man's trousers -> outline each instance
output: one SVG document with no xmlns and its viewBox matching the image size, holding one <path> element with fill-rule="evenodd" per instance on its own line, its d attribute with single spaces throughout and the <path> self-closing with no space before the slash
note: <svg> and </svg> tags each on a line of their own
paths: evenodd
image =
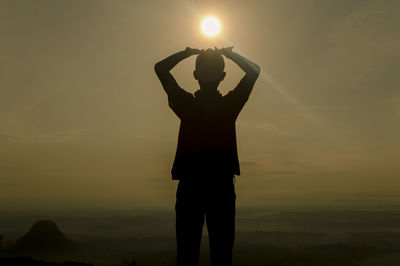
<svg viewBox="0 0 400 266">
<path fill-rule="evenodd" d="M 195 179 L 195 181 L 188 179 L 179 181 L 176 197 L 176 203 L 175 207 L 176 215 L 177 262 L 177 266 L 197 266 L 199 261 L 199 256 L 200 246 L 204 221 L 206 221 L 208 232 L 211 262 L 213 266 L 232 266 L 232 252 L 235 234 L 235 205 L 236 197 L 233 177 L 227 177 L 223 178 L 220 176 L 212 179 L 203 180 Z"/>
</svg>

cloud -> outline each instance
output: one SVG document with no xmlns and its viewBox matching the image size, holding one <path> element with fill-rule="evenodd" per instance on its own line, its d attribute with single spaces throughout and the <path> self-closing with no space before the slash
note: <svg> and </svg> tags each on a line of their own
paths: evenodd
<svg viewBox="0 0 400 266">
<path fill-rule="evenodd" d="M 4 134 L 0 133 L 0 140 L 7 140 L 5 141 L 10 140 L 15 140 L 19 138 L 20 137 Z"/>
<path fill-rule="evenodd" d="M 271 123 L 262 123 L 264 124 L 260 124 L 254 127 L 256 127 L 256 128 L 264 131 L 270 133 L 280 135 L 284 135 L 288 134 L 288 132 L 282 129 L 282 128 L 275 124 Z"/>
<path fill-rule="evenodd" d="M 285 135 L 289 134 L 289 132 L 285 130 L 284 130 L 279 126 L 273 123 L 268 122 L 259 124 L 253 124 L 247 121 L 243 120 L 240 121 L 236 124 L 241 127 L 249 128 L 253 128 L 267 132 L 272 134 L 281 135 Z"/>
<path fill-rule="evenodd" d="M 88 131 L 88 129 L 84 128 L 80 128 L 82 129 L 73 129 L 69 130 L 68 134 L 69 133 L 71 135 L 76 135 L 74 136 L 78 135 L 82 135 L 81 134 Z"/>
<path fill-rule="evenodd" d="M 40 135 L 32 138 L 32 140 L 36 142 L 53 143 L 66 142 L 74 140 L 88 130 L 84 128 L 80 128 L 82 129 L 73 129 L 66 131 L 68 132 L 63 132 L 58 134 L 44 135 Z"/>
<path fill-rule="evenodd" d="M 294 170 L 271 170 L 269 171 L 265 171 L 265 174 L 268 175 L 286 175 L 295 174 L 298 172 Z"/>
<path fill-rule="evenodd" d="M 4 134 L 0 133 L 0 141 L 2 140 L 6 141 L 10 141 L 14 140 L 31 142 L 48 143 L 52 143 L 65 142 L 70 141 L 75 139 L 88 130 L 84 128 L 80 128 L 82 129 L 72 129 L 65 132 L 63 132 L 56 134 L 44 134 L 33 136 L 16 136 Z"/>
<path fill-rule="evenodd" d="M 253 176 L 269 177 L 274 176 L 281 175 L 279 176 L 286 175 L 291 175 L 296 174 L 299 172 L 298 171 L 291 168 L 287 169 L 286 170 L 284 166 L 275 166 L 271 167 L 271 166 L 266 167 L 262 164 L 255 161 L 243 161 L 245 162 L 240 162 L 240 164 L 246 175 Z"/>
</svg>

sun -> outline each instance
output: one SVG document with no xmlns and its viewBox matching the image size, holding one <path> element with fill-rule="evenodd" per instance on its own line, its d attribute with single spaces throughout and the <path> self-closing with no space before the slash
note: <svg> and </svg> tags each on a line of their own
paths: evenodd
<svg viewBox="0 0 400 266">
<path fill-rule="evenodd" d="M 210 37 L 213 37 L 217 35 L 220 31 L 221 27 L 220 23 L 217 18 L 213 17 L 206 17 L 202 22 L 202 23 L 201 27 L 204 34 Z"/>
</svg>

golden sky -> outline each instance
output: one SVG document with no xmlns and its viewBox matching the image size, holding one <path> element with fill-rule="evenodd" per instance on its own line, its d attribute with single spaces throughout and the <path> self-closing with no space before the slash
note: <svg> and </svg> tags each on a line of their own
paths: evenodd
<svg viewBox="0 0 400 266">
<path fill-rule="evenodd" d="M 400 1 L 330 1 L 324 0 L 280 1 L 29 1 L 0 1 L 0 208 L 75 207 L 171 207 L 175 199 L 176 182 L 171 180 L 170 171 L 176 146 L 179 120 L 168 107 L 167 98 L 153 71 L 154 63 L 188 46 L 196 48 L 231 46 L 261 66 L 261 73 L 248 102 L 237 120 L 237 134 L 242 174 L 237 180 L 238 204 L 244 206 L 268 206 L 272 204 L 329 203 L 344 200 L 375 200 L 400 203 L 400 77 Z M 199 88 L 192 76 L 195 58 L 189 58 L 176 67 L 173 72 L 181 86 L 192 93 Z M 210 14 L 220 18 L 222 30 L 218 37 L 208 38 L 201 33 L 201 20 Z M 243 74 L 231 61 L 226 60 L 227 77 L 219 88 L 223 94 L 232 89 Z"/>
</svg>

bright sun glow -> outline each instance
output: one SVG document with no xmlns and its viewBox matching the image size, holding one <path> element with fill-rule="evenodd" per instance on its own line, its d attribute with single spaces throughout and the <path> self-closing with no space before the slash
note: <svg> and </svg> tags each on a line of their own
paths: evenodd
<svg viewBox="0 0 400 266">
<path fill-rule="evenodd" d="M 219 21 L 214 17 L 208 17 L 204 19 L 202 23 L 202 30 L 204 34 L 210 37 L 216 36 L 220 31 L 221 27 Z"/>
</svg>

